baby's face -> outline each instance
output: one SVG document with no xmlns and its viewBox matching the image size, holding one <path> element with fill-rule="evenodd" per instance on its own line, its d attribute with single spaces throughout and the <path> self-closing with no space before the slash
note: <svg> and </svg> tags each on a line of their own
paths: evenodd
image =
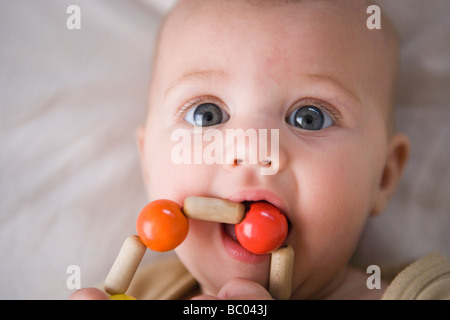
<svg viewBox="0 0 450 320">
<path fill-rule="evenodd" d="M 181 203 L 190 195 L 210 196 L 238 201 L 266 200 L 279 207 L 289 220 L 290 228 L 286 242 L 293 247 L 295 254 L 293 289 L 297 298 L 317 294 L 338 282 L 354 250 L 366 220 L 376 204 L 388 152 L 387 107 L 392 96 L 392 75 L 389 70 L 396 65 L 388 59 L 382 36 L 366 28 L 366 7 L 350 1 L 346 9 L 332 2 L 309 1 L 278 6 L 252 6 L 240 1 L 191 1 L 185 1 L 171 14 L 162 33 L 151 85 L 149 115 L 140 137 L 144 175 L 150 199 L 167 198 Z M 205 292 L 216 293 L 226 281 L 234 277 L 244 277 L 266 285 L 269 273 L 270 255 L 258 256 L 248 253 L 230 237 L 229 229 L 218 223 L 191 220 L 189 235 L 176 253 L 201 284 Z M 277 132 L 278 154 L 273 152 L 268 159 L 259 158 L 259 163 L 224 161 L 194 163 L 194 136 L 201 137 L 193 128 L 202 123 L 205 129 L 217 129 L 216 133 L 224 138 L 203 142 L 202 151 L 215 142 L 218 151 L 243 146 L 226 144 L 227 130 L 267 129 L 268 145 L 277 148 L 270 140 L 272 132 Z M 190 162 L 178 164 L 182 139 L 192 148 Z M 243 149 L 250 151 L 258 147 L 248 142 Z M 274 174 L 262 174 L 261 168 L 272 168 Z M 175 132 L 184 134 L 183 138 L 172 139 Z"/>
</svg>

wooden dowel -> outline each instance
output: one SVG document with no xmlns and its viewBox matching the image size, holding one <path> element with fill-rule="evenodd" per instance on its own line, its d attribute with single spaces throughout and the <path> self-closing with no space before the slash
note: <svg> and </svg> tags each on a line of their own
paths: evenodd
<svg viewBox="0 0 450 320">
<path fill-rule="evenodd" d="M 127 290 L 142 259 L 145 253 L 146 247 L 141 241 L 138 236 L 134 235 L 128 237 L 124 242 L 108 275 L 104 283 L 104 287 L 106 292 L 112 295 L 124 294 Z"/>
<path fill-rule="evenodd" d="M 231 224 L 237 224 L 243 220 L 245 213 L 245 207 L 242 203 L 234 202 L 222 199 L 210 198 L 204 197 L 192 196 L 185 199 L 183 207 L 183 211 L 186 216 L 190 218 L 210 221 Z"/>
<path fill-rule="evenodd" d="M 285 300 L 289 299 L 291 295 L 292 285 L 293 268 L 294 258 L 294 252 L 291 246 L 286 246 L 280 248 L 271 254 L 271 262 L 269 284 L 269 292 L 272 296 L 274 298 L 278 300 Z"/>
</svg>

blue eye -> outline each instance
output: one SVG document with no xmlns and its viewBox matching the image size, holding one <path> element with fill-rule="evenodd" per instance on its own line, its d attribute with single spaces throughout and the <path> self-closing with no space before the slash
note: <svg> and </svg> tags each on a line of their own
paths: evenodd
<svg viewBox="0 0 450 320">
<path fill-rule="evenodd" d="M 188 110 L 184 118 L 188 122 L 193 125 L 201 127 L 205 127 L 212 126 L 228 121 L 229 115 L 220 107 L 213 103 L 203 103 L 199 105 Z"/>
<path fill-rule="evenodd" d="M 320 108 L 313 106 L 308 105 L 298 108 L 287 117 L 286 120 L 288 124 L 292 125 L 304 130 L 319 130 L 324 129 L 335 124 L 330 115 L 326 112 L 323 112 Z"/>
</svg>

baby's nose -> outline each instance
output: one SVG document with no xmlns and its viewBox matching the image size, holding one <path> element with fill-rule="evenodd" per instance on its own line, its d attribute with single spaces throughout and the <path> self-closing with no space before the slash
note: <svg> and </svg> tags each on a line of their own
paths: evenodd
<svg viewBox="0 0 450 320">
<path fill-rule="evenodd" d="M 277 173 L 280 168 L 280 157 L 279 134 L 279 129 L 250 129 L 245 130 L 241 129 L 227 129 L 226 134 L 226 164 L 231 168 L 253 166 L 259 169 L 261 175 L 272 175 Z"/>
</svg>

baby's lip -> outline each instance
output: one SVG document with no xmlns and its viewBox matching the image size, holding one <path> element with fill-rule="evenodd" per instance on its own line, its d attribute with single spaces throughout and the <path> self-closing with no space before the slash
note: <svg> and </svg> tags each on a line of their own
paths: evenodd
<svg viewBox="0 0 450 320">
<path fill-rule="evenodd" d="M 228 197 L 227 200 L 244 203 L 246 206 L 246 212 L 249 207 L 249 202 L 265 201 L 277 207 L 286 218 L 288 223 L 288 235 L 284 243 L 286 244 L 287 239 L 291 230 L 291 222 L 288 214 L 287 207 L 284 201 L 275 193 L 267 189 L 246 189 L 248 190 L 243 190 L 235 193 Z"/>
<path fill-rule="evenodd" d="M 287 207 L 283 200 L 275 193 L 267 189 L 246 189 L 248 190 L 243 190 L 235 193 L 225 199 L 235 202 L 246 202 L 265 201 L 275 206 L 282 211 L 282 213 L 286 215 L 287 211 Z"/>
<path fill-rule="evenodd" d="M 225 199 L 235 202 L 239 202 L 243 203 L 246 207 L 246 214 L 250 206 L 250 204 L 254 202 L 263 201 L 267 202 L 276 207 L 280 210 L 282 214 L 286 217 L 288 225 L 288 233 L 283 243 L 285 246 L 288 242 L 288 238 L 291 230 L 292 230 L 290 221 L 287 212 L 287 207 L 284 201 L 275 193 L 267 189 L 247 189 L 235 193 Z M 235 234 L 234 226 L 229 225 L 225 225 L 224 229 L 228 234 L 231 238 L 238 242 Z"/>
</svg>

